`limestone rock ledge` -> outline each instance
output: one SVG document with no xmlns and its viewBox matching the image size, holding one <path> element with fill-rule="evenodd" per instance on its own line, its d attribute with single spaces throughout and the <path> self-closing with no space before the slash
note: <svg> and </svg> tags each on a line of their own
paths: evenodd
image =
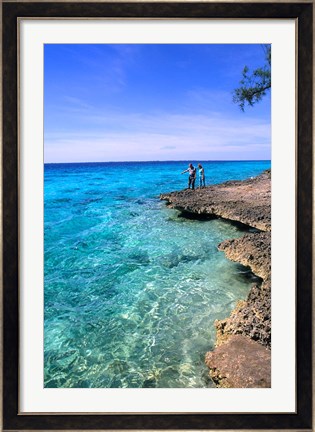
<svg viewBox="0 0 315 432">
<path fill-rule="evenodd" d="M 242 264 L 251 268 L 252 272 L 264 280 L 270 278 L 271 270 L 271 232 L 262 232 L 260 233 L 253 233 L 247 234 L 240 238 L 225 240 L 218 245 L 218 249 L 224 252 L 227 258 L 231 260 Z"/>
<path fill-rule="evenodd" d="M 240 263 L 251 268 L 253 272 L 262 279 L 262 283 L 257 283 L 252 286 L 246 300 L 238 302 L 235 308 L 227 319 L 215 320 L 216 334 L 216 347 L 213 351 L 206 354 L 205 361 L 210 370 L 210 376 L 218 387 L 231 387 L 235 388 L 248 387 L 271 387 L 271 258 L 271 232 L 265 232 L 248 234 L 238 239 L 226 240 L 218 245 L 218 249 L 224 252 L 227 258 Z"/>
<path fill-rule="evenodd" d="M 227 340 L 231 334 L 241 334 L 248 337 L 266 347 L 271 348 L 271 232 L 262 233 L 248 234 L 238 239 L 227 240 L 219 244 L 219 250 L 224 251 L 227 258 L 233 261 L 239 262 L 244 265 L 250 267 L 253 272 L 263 280 L 261 284 L 257 283 L 252 286 L 246 300 L 238 302 L 235 308 L 227 319 L 214 321 L 217 331 L 216 346 L 219 346 Z"/>
<path fill-rule="evenodd" d="M 271 387 L 271 351 L 256 343 L 245 336 L 235 335 L 230 337 L 226 343 L 217 348 L 212 352 L 207 352 L 205 361 L 210 370 L 210 375 L 217 386 L 225 388 L 267 388 Z"/>
<path fill-rule="evenodd" d="M 209 186 L 203 189 L 177 191 L 160 195 L 160 199 L 166 200 L 170 207 L 195 216 L 202 215 L 221 217 L 229 220 L 238 222 L 263 231 L 271 231 L 271 171 L 267 170 L 258 176 L 242 181 L 229 181 L 221 184 Z"/>
<path fill-rule="evenodd" d="M 271 348 L 271 305 L 270 282 L 269 285 L 269 289 L 264 282 L 261 286 L 254 284 L 251 288 L 247 300 L 238 302 L 236 306 L 228 318 L 215 321 L 216 333 L 216 346 L 219 346 L 223 343 L 228 340 L 231 335 L 237 334 L 246 336 L 266 347 Z"/>
</svg>

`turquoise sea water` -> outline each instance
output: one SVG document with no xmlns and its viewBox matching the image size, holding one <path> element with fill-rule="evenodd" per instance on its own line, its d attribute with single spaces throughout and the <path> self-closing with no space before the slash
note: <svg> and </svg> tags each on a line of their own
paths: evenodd
<svg viewBox="0 0 315 432">
<path fill-rule="evenodd" d="M 213 347 L 215 337 L 214 320 L 227 317 L 238 299 L 245 298 L 252 282 L 252 276 L 244 267 L 229 261 L 217 249 L 217 244 L 227 238 L 237 237 L 243 234 L 239 227 L 222 220 L 197 221 L 182 218 L 177 211 L 168 209 L 158 197 L 160 193 L 186 188 L 187 175 L 179 175 L 187 166 L 187 162 L 144 162 L 138 163 L 45 164 L 45 237 L 44 241 L 45 261 L 44 387 L 174 387 L 213 387 L 204 364 L 205 353 Z M 270 161 L 249 162 L 204 162 L 207 184 L 251 177 L 270 167 Z"/>
</svg>

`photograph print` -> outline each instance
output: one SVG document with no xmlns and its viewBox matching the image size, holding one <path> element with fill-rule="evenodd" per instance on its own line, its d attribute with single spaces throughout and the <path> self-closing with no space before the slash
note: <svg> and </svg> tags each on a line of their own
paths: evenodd
<svg viewBox="0 0 315 432">
<path fill-rule="evenodd" d="M 271 387 L 271 44 L 44 44 L 44 388 L 252 388 Z"/>
</svg>

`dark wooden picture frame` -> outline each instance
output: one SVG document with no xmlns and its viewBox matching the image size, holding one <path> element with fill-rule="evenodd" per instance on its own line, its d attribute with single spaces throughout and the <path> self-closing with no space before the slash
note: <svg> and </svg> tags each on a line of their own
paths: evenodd
<svg viewBox="0 0 315 432">
<path fill-rule="evenodd" d="M 3 157 L 2 161 L 3 197 L 3 401 L 3 429 L 8 430 L 123 429 L 271 429 L 312 430 L 312 334 L 311 330 L 312 306 L 312 154 L 312 114 L 313 92 L 312 88 L 313 66 L 312 52 L 313 36 L 313 3 L 210 3 L 206 2 L 158 3 L 139 2 L 135 3 L 96 3 L 58 2 L 42 3 L 3 1 L 2 5 L 3 17 L 2 35 L 3 45 L 2 68 L 3 102 Z M 298 20 L 298 65 L 297 102 L 298 107 L 297 124 L 297 169 L 296 236 L 297 240 L 296 255 L 296 341 L 297 411 L 293 414 L 278 413 L 274 414 L 169 414 L 85 415 L 52 414 L 38 415 L 18 415 L 19 321 L 18 290 L 19 277 L 18 152 L 18 137 L 17 22 L 19 17 L 56 18 L 74 17 L 176 18 L 249 18 L 292 18 Z"/>
</svg>

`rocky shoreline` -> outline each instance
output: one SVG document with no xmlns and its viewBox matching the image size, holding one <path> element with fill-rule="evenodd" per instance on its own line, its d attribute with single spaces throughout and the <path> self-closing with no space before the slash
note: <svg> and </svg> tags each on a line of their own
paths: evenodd
<svg viewBox="0 0 315 432">
<path fill-rule="evenodd" d="M 253 273 L 262 280 L 252 286 L 246 300 L 240 300 L 228 318 L 215 322 L 217 334 L 215 349 L 205 354 L 205 361 L 210 371 L 210 376 L 218 387 L 230 387 L 234 388 L 247 387 L 271 387 L 271 381 L 271 170 L 267 170 L 258 176 L 242 181 L 229 181 L 221 184 L 209 186 L 200 190 L 186 190 L 160 195 L 160 199 L 166 200 L 169 207 L 179 210 L 185 216 L 192 218 L 209 218 L 218 217 L 242 224 L 253 229 L 241 238 L 225 240 L 218 245 L 218 249 L 224 252 L 227 258 L 250 268 Z"/>
</svg>

